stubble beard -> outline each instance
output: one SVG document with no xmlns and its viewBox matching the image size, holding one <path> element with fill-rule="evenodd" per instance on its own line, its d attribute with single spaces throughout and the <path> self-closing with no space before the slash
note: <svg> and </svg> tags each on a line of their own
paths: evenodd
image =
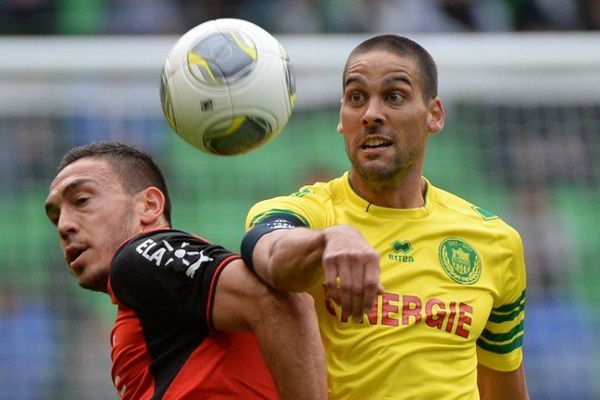
<svg viewBox="0 0 600 400">
<path fill-rule="evenodd" d="M 365 161 L 359 160 L 359 157 L 348 154 L 353 169 L 363 182 L 374 188 L 384 188 L 397 182 L 407 175 L 414 164 L 413 158 L 409 155 L 403 156 L 399 154 L 390 159 L 382 158 L 378 158 Z"/>
<path fill-rule="evenodd" d="M 104 233 L 99 250 L 101 255 L 100 259 L 91 261 L 99 264 L 92 268 L 87 267 L 82 276 L 78 280 L 80 287 L 94 291 L 107 292 L 107 286 L 110 269 L 110 265 L 115 254 L 120 245 L 137 233 L 132 230 L 133 222 L 133 205 L 129 205 L 119 219 L 120 223 L 115 224 L 108 230 Z"/>
</svg>

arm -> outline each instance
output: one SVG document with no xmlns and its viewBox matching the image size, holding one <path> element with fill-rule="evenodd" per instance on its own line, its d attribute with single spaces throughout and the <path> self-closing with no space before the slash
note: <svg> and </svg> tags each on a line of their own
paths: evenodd
<svg viewBox="0 0 600 400">
<path fill-rule="evenodd" d="M 252 266 L 259 277 L 273 287 L 291 291 L 303 291 L 323 282 L 329 296 L 355 317 L 360 319 L 364 313 L 369 311 L 376 300 L 377 296 L 382 290 L 379 284 L 379 255 L 366 241 L 357 229 L 344 225 L 337 225 L 321 230 L 314 230 L 302 227 L 274 230 L 260 236 L 251 250 Z"/>
<path fill-rule="evenodd" d="M 273 377 L 281 399 L 318 400 L 327 398 L 327 391 L 325 359 L 312 299 L 308 294 L 283 292 L 269 288 L 263 283 L 240 261 L 234 261 L 222 271 L 217 284 L 212 314 L 215 328 L 224 331 L 252 330 L 257 337 L 262 354 Z"/>
<path fill-rule="evenodd" d="M 478 364 L 478 386 L 481 400 L 528 400 L 529 398 L 525 379 L 524 370 L 522 365 L 514 371 L 507 372 L 497 371 Z"/>
<path fill-rule="evenodd" d="M 524 338 L 526 291 L 526 273 L 522 242 L 517 232 L 510 228 L 504 238 L 495 240 L 497 247 L 507 249 L 503 252 L 498 252 L 492 264 L 498 265 L 496 278 L 501 286 L 501 296 L 493 306 L 482 334 L 477 340 L 478 376 L 478 386 L 482 400 L 502 400 L 506 399 L 525 400 L 529 399 L 523 365 L 523 352 L 522 345 Z M 495 368 L 486 367 L 484 364 Z"/>
</svg>

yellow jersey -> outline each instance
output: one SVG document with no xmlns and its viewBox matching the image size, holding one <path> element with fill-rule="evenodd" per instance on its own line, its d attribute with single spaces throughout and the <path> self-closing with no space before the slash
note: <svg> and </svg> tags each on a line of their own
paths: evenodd
<svg viewBox="0 0 600 400">
<path fill-rule="evenodd" d="M 522 243 L 518 233 L 496 216 L 428 183 L 424 207 L 414 209 L 394 209 L 375 206 L 360 197 L 351 189 L 347 172 L 341 177 L 328 182 L 305 186 L 294 194 L 262 201 L 251 208 L 245 226 L 248 230 L 268 216 L 291 214 L 313 229 L 323 229 L 332 225 L 345 224 L 356 227 L 380 255 L 380 277 L 384 290 L 375 307 L 359 323 L 341 311 L 339 306 L 329 299 L 321 285 L 311 289 L 327 356 L 330 399 L 382 400 L 399 399 L 479 399 L 477 384 L 477 363 L 499 371 L 513 371 L 522 363 L 522 348 L 526 278 Z"/>
</svg>

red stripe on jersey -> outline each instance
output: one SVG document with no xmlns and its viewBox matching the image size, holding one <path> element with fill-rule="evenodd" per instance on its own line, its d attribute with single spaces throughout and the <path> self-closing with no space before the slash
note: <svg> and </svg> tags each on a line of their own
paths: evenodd
<svg viewBox="0 0 600 400">
<path fill-rule="evenodd" d="M 150 371 L 151 358 L 147 348 L 141 324 L 134 311 L 119 303 L 115 324 L 112 331 L 111 338 L 112 351 L 111 356 L 113 364 L 111 375 L 118 393 L 123 400 L 143 400 L 150 399 L 155 391 L 155 380 Z"/>
<path fill-rule="evenodd" d="M 222 400 L 279 399 L 271 376 L 262 358 L 255 335 L 251 333 L 230 333 L 222 332 L 212 334 L 206 337 L 202 343 L 190 356 L 169 387 L 162 400 Z"/>
<path fill-rule="evenodd" d="M 211 280 L 210 285 L 209 291 L 207 299 L 206 314 L 206 319 L 209 329 L 213 330 L 214 329 L 212 317 L 212 312 L 214 301 L 214 296 L 216 289 L 216 285 L 218 281 L 220 275 L 224 267 L 231 262 L 237 259 L 240 259 L 240 255 L 233 254 L 223 260 L 216 268 Z"/>
</svg>

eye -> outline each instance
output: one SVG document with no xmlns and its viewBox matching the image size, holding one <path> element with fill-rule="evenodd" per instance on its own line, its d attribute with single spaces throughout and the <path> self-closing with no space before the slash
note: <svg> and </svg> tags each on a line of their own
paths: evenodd
<svg viewBox="0 0 600 400">
<path fill-rule="evenodd" d="M 352 91 L 351 93 L 350 91 L 348 98 L 351 103 L 360 103 L 364 101 L 365 100 L 365 96 L 363 92 L 359 91 Z"/>
<path fill-rule="evenodd" d="M 391 92 L 388 96 L 388 100 L 392 103 L 399 104 L 403 102 L 404 101 L 404 97 L 401 92 L 395 91 L 393 92 Z"/>
<path fill-rule="evenodd" d="M 82 206 L 86 204 L 89 199 L 89 197 L 84 196 L 80 196 L 82 197 L 78 197 L 75 201 L 75 204 L 78 206 Z"/>
</svg>

